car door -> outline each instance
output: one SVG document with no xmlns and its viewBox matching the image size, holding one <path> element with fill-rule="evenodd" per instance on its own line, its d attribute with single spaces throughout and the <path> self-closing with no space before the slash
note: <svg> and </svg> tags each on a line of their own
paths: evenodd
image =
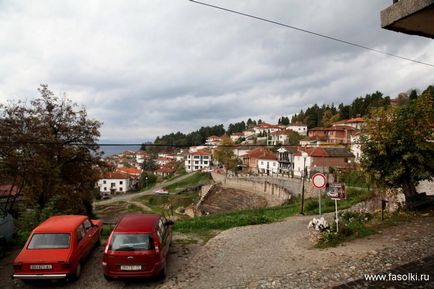
<svg viewBox="0 0 434 289">
<path fill-rule="evenodd" d="M 90 243 L 90 248 L 94 246 L 98 239 L 98 228 L 97 226 L 93 226 L 90 220 L 88 219 L 86 219 L 83 224 L 85 229 L 86 234 L 86 238 L 88 238 Z"/>
<path fill-rule="evenodd" d="M 158 233 L 160 244 L 160 248 L 162 256 L 161 256 L 163 260 L 165 260 L 168 253 L 169 245 L 168 247 L 167 240 L 167 229 L 165 225 L 164 224 L 163 218 L 160 218 L 159 222 L 158 223 Z"/>
<path fill-rule="evenodd" d="M 77 230 L 78 236 L 78 248 L 80 253 L 81 259 L 85 258 L 89 252 L 92 246 L 91 245 L 90 238 L 89 238 L 84 225 L 84 221 L 78 228 Z"/>
</svg>

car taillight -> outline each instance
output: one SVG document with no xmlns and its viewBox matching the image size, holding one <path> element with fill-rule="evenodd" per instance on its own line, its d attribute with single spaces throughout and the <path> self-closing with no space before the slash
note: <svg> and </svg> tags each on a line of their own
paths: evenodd
<svg viewBox="0 0 434 289">
<path fill-rule="evenodd" d="M 110 244 L 112 239 L 113 234 L 113 230 L 109 237 L 107 241 L 106 246 L 104 252 L 106 254 L 107 254 L 109 247 Z"/>
<path fill-rule="evenodd" d="M 61 268 L 64 269 L 69 269 L 70 268 L 70 264 L 66 262 L 60 262 Z"/>
<path fill-rule="evenodd" d="M 156 238 L 154 238 L 154 245 L 155 253 L 158 254 L 159 254 L 159 250 L 160 252 L 159 247 L 159 246 L 158 242 Z"/>
<path fill-rule="evenodd" d="M 21 269 L 23 264 L 20 262 L 16 263 L 15 264 L 14 262 L 13 267 L 15 270 L 20 270 Z"/>
</svg>

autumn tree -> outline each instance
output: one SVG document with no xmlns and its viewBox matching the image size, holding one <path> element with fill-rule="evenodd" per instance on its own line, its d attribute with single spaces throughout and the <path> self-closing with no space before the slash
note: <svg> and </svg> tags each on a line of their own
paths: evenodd
<svg viewBox="0 0 434 289">
<path fill-rule="evenodd" d="M 38 88 L 40 96 L 28 103 L 22 102 L 11 102 L 6 105 L 0 105 L 0 170 L 2 182 L 14 185 L 18 190 L 16 197 L 22 198 L 26 209 L 38 209 L 43 210 L 48 204 L 63 213 L 84 214 L 91 214 L 95 187 L 98 176 L 96 168 L 100 155 L 97 140 L 100 135 L 99 130 L 101 123 L 95 120 L 89 119 L 85 109 L 80 107 L 63 97 L 55 97 L 46 84 Z"/>
<path fill-rule="evenodd" d="M 434 121 L 433 99 L 434 95 L 432 90 L 427 89 L 422 95 L 415 100 L 410 100 L 401 106 L 393 107 L 393 106 L 378 108 L 372 112 L 371 118 L 367 119 L 367 124 L 364 132 L 366 136 L 362 141 L 361 147 L 363 152 L 362 166 L 372 181 L 381 187 L 394 188 L 402 188 L 407 201 L 417 194 L 415 187 L 420 181 L 432 178 L 434 174 L 434 146 L 431 125 Z"/>
<path fill-rule="evenodd" d="M 230 137 L 226 135 L 223 135 L 221 145 L 216 148 L 214 152 L 214 158 L 226 168 L 226 174 L 228 170 L 235 170 L 238 164 L 238 160 L 233 151 L 234 147 L 233 148 L 234 144 Z"/>
</svg>

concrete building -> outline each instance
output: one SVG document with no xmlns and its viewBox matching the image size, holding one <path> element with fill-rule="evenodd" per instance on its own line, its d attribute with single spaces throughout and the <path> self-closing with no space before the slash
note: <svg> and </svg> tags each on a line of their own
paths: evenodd
<svg viewBox="0 0 434 289">
<path fill-rule="evenodd" d="M 291 130 L 297 132 L 298 134 L 306 136 L 308 130 L 306 125 L 295 125 L 291 124 L 286 127 L 287 130 Z"/>
<path fill-rule="evenodd" d="M 281 130 L 270 133 L 268 136 L 267 143 L 267 145 L 284 145 L 288 144 L 289 139 L 288 137 L 289 131 L 287 130 Z"/>
<path fill-rule="evenodd" d="M 279 173 L 279 163 L 277 159 L 277 154 L 273 153 L 268 153 L 258 158 L 257 163 L 258 161 L 258 169 L 259 173 L 263 173 L 269 175 L 275 174 Z"/>
<path fill-rule="evenodd" d="M 278 155 L 277 153 L 279 165 L 279 173 L 286 174 L 292 174 L 292 173 L 294 169 L 294 154 L 298 151 L 298 147 L 296 146 L 286 146 L 278 149 Z"/>
<path fill-rule="evenodd" d="M 98 186 L 101 193 L 110 193 L 108 194 L 124 193 L 128 192 L 131 188 L 131 182 L 129 177 L 128 174 L 119 172 L 111 172 L 113 173 L 108 173 L 106 174 L 98 181 L 97 186 Z"/>
<path fill-rule="evenodd" d="M 317 147 L 313 148 L 307 147 L 306 148 L 302 148 L 294 154 L 294 175 L 300 177 L 303 175 L 303 168 L 306 167 L 306 171 L 308 176 L 310 177 L 314 171 L 328 172 L 329 168 L 331 167 L 335 169 L 346 169 L 350 168 L 354 162 L 354 155 L 349 151 L 345 148 L 331 148 Z"/>
<path fill-rule="evenodd" d="M 212 154 L 210 150 L 206 149 L 200 149 L 198 150 L 193 150 L 189 152 L 186 158 L 185 163 L 185 168 L 187 172 L 199 171 L 203 169 L 208 168 L 211 166 L 212 162 Z"/>
<path fill-rule="evenodd" d="M 434 16 L 434 0 L 393 0 L 393 4 L 381 12 L 381 24 L 382 28 L 398 32 L 409 34 L 422 36 L 430 38 L 434 38 L 434 26 L 433 22 Z"/>
</svg>

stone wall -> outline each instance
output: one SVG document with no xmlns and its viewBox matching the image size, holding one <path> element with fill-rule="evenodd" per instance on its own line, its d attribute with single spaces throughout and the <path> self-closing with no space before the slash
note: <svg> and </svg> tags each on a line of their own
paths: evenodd
<svg viewBox="0 0 434 289">
<path fill-rule="evenodd" d="M 248 191 L 264 196 L 271 205 L 278 205 L 287 201 L 293 197 L 301 194 L 302 186 L 302 180 L 300 179 L 284 177 L 252 176 L 228 176 L 227 179 L 224 175 L 213 173 L 212 176 L 215 181 L 222 184 L 222 186 Z M 305 198 L 314 197 L 318 197 L 318 190 L 312 186 L 311 182 L 305 181 Z"/>
</svg>

